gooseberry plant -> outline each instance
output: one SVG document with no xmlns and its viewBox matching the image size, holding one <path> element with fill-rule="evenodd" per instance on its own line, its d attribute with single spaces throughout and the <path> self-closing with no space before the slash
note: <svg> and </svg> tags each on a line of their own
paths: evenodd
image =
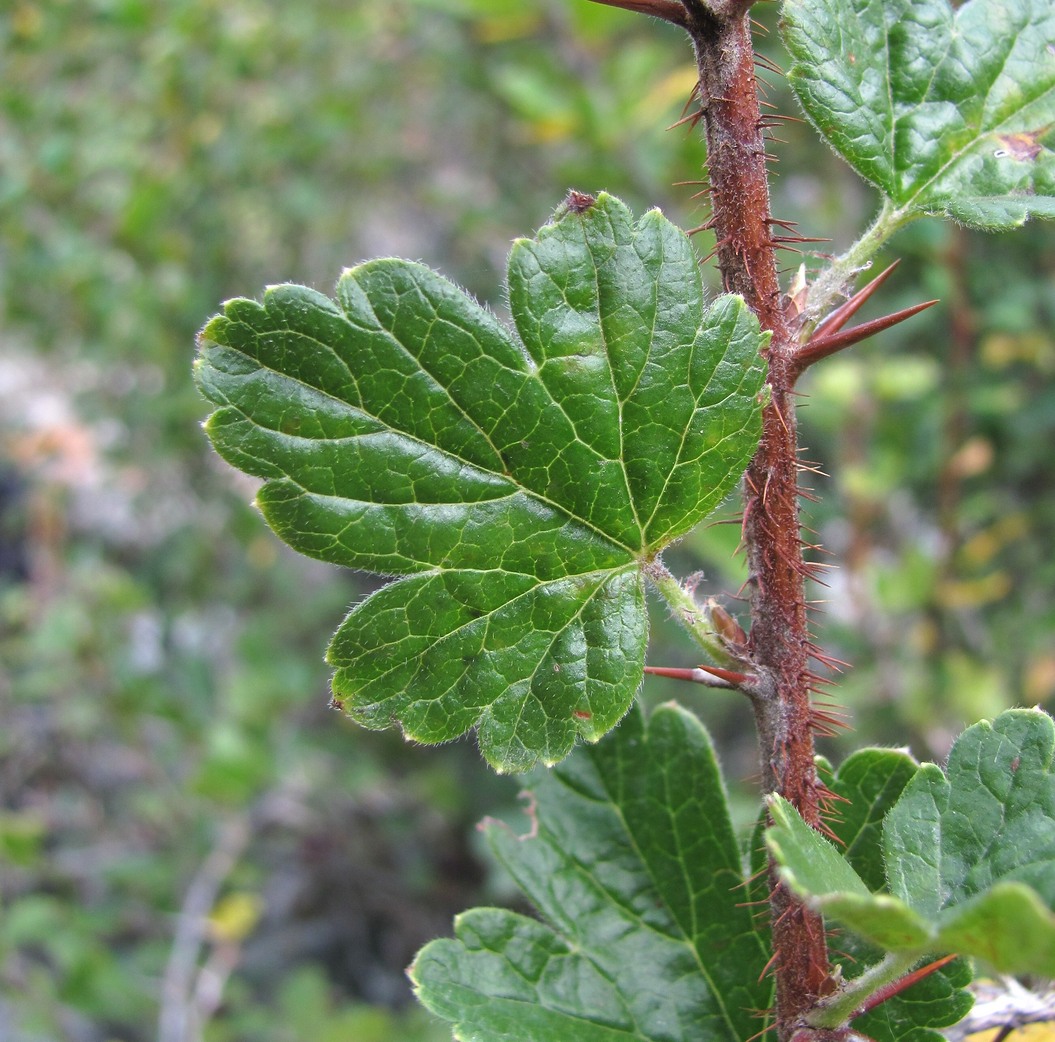
<svg viewBox="0 0 1055 1042">
<path fill-rule="evenodd" d="M 798 237 L 770 214 L 765 132 L 773 119 L 760 111 L 748 0 L 600 0 L 680 25 L 692 42 L 700 75 L 689 120 L 704 129 L 715 253 L 726 292 L 707 302 L 691 240 L 656 210 L 636 219 L 617 198 L 574 191 L 537 235 L 514 243 L 507 268 L 511 329 L 436 272 L 400 259 L 375 260 L 344 271 L 333 299 L 298 285 L 270 287 L 261 301 L 234 299 L 202 330 L 196 380 L 215 410 L 204 426 L 218 453 L 263 482 L 256 502 L 273 531 L 301 553 L 396 578 L 352 609 L 330 643 L 335 706 L 372 729 L 397 724 L 410 739 L 430 745 L 475 731 L 483 755 L 497 771 L 529 772 L 530 828 L 524 836 L 490 825 L 489 842 L 539 916 L 485 907 L 458 917 L 454 937 L 429 943 L 409 971 L 422 1002 L 472 1042 L 738 1042 L 767 1033 L 781 1042 L 930 1039 L 968 1013 L 972 972 L 1055 976 L 1055 726 L 1040 710 L 1012 710 L 961 735 L 944 769 L 890 749 L 861 749 L 836 770 L 814 754 L 814 736 L 836 722 L 814 695 L 828 661 L 808 630 L 794 392 L 806 368 L 934 302 L 846 328 L 886 273 L 852 289 L 891 235 L 924 214 L 994 231 L 1055 214 L 1055 6 L 1035 0 L 785 0 L 781 14 L 789 80 L 810 124 L 882 197 L 877 218 L 848 250 L 782 287 L 774 253 Z M 753 843 L 737 841 L 709 737 L 695 715 L 673 704 L 646 715 L 631 706 L 649 670 L 744 694 L 756 719 L 765 805 Z M 663 551 L 740 488 L 751 619 L 747 629 L 664 566 Z M 665 600 L 706 661 L 688 670 L 646 666 L 648 589 Z M 828 948 L 831 928 L 840 928 L 839 954 Z"/>
</svg>

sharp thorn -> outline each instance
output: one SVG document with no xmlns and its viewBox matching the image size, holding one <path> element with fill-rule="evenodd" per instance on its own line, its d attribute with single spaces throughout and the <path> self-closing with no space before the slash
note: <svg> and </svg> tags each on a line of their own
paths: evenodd
<svg viewBox="0 0 1055 1042">
<path fill-rule="evenodd" d="M 801 244 L 806 243 L 828 242 L 832 241 L 828 238 L 814 237 L 810 237 L 794 235 L 788 235 L 786 236 L 775 236 L 772 241 L 778 243 L 797 243 Z"/>
<path fill-rule="evenodd" d="M 647 674 L 702 684 L 709 687 L 736 688 L 754 678 L 745 674 L 723 669 L 719 667 L 702 666 L 695 668 L 657 667 L 645 666 L 643 671 Z"/>
<path fill-rule="evenodd" d="M 749 675 L 715 666 L 701 665 L 697 668 L 735 686 L 740 686 L 756 679 Z"/>
<path fill-rule="evenodd" d="M 857 1017 L 869 1011 L 952 961 L 957 958 L 957 954 L 953 953 L 938 959 L 918 969 L 879 989 L 869 996 L 859 1009 L 853 1013 L 851 1017 Z"/>
<path fill-rule="evenodd" d="M 779 950 L 775 950 L 772 955 L 763 968 L 757 980 L 760 982 L 769 974 L 774 964 L 779 959 Z"/>
<path fill-rule="evenodd" d="M 794 368 L 796 375 L 800 374 L 809 366 L 820 360 L 904 321 L 937 304 L 939 300 L 930 300 L 862 324 L 851 329 L 819 337 L 815 336 L 796 353 L 793 359 Z"/>
<path fill-rule="evenodd" d="M 664 677 L 671 679 L 683 680 L 691 682 L 701 682 L 698 676 L 699 670 L 688 668 L 644 666 L 644 673 Z"/>
<path fill-rule="evenodd" d="M 684 29 L 688 29 L 688 16 L 686 10 L 682 4 L 673 0 L 593 0 L 593 2 L 634 12 L 653 16 L 672 23 Z"/>
<path fill-rule="evenodd" d="M 703 117 L 704 114 L 702 109 L 698 109 L 680 118 L 665 129 L 668 131 L 673 130 L 683 125 L 688 125 L 695 127 Z"/>
<path fill-rule="evenodd" d="M 836 332 L 843 327 L 846 323 L 889 277 L 900 264 L 899 258 L 854 294 L 843 304 L 830 313 L 816 328 L 813 333 L 813 338 L 820 336 L 825 336 Z"/>
</svg>

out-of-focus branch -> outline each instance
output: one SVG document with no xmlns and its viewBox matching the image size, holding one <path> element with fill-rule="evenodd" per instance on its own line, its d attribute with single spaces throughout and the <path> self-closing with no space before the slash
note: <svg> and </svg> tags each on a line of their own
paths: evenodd
<svg viewBox="0 0 1055 1042">
<path fill-rule="evenodd" d="M 251 832 L 247 818 L 239 817 L 224 822 L 221 826 L 214 846 L 197 871 L 188 888 L 178 918 L 171 951 L 161 983 L 161 1006 L 159 1015 L 158 1042 L 200 1042 L 202 1025 L 196 993 L 200 982 L 195 982 L 202 943 L 206 940 L 208 915 L 215 905 L 220 890 L 248 843 Z"/>
<path fill-rule="evenodd" d="M 1044 991 L 1030 991 L 1012 978 L 996 980 L 980 980 L 969 986 L 976 997 L 975 1005 L 963 1020 L 943 1031 L 946 1038 L 952 1042 L 964 1042 L 968 1037 L 980 1032 L 1001 1029 L 1002 1035 L 1034 1023 L 1055 1023 L 1055 989 L 1049 985 Z"/>
</svg>

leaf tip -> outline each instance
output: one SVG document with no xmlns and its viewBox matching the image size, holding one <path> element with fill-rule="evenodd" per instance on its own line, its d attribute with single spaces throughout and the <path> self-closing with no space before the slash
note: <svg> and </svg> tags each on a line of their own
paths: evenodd
<svg viewBox="0 0 1055 1042">
<path fill-rule="evenodd" d="M 222 333 L 229 321 L 227 314 L 228 308 L 238 300 L 231 301 L 225 301 L 222 305 L 223 311 L 209 319 L 196 336 L 196 344 L 200 352 L 209 344 L 225 344 Z"/>
<path fill-rule="evenodd" d="M 593 195 L 573 189 L 570 189 L 563 203 L 563 209 L 566 213 L 575 214 L 582 214 L 594 207 L 597 202 L 597 198 Z"/>
<path fill-rule="evenodd" d="M 768 794 L 763 798 L 771 817 L 776 825 L 787 825 L 790 820 L 788 813 L 789 808 L 793 809 L 791 804 L 783 797 L 779 793 L 773 792 Z"/>
</svg>

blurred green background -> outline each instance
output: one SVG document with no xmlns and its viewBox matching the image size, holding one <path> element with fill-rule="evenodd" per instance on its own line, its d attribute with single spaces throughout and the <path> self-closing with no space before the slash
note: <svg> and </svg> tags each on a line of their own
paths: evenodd
<svg viewBox="0 0 1055 1042">
<path fill-rule="evenodd" d="M 402 972 L 418 947 L 472 903 L 514 900 L 472 828 L 485 813 L 516 815 L 517 782 L 488 774 L 470 741 L 428 751 L 357 729 L 329 710 L 323 650 L 344 609 L 370 588 L 368 580 L 292 556 L 268 533 L 250 506 L 254 487 L 211 455 L 197 426 L 206 411 L 189 380 L 195 333 L 223 299 L 291 279 L 328 291 L 342 267 L 375 255 L 402 254 L 437 267 L 503 312 L 502 272 L 508 241 L 541 225 L 569 188 L 614 191 L 639 212 L 656 204 L 686 228 L 707 219 L 694 194 L 704 152 L 691 129 L 664 130 L 678 119 L 694 78 L 688 44 L 669 27 L 579 0 L 8 0 L 0 17 L 0 1041 L 116 1042 L 214 1040 L 416 1042 L 450 1037 L 413 1007 Z M 1050 227 L 987 238 L 927 220 L 902 233 L 889 254 L 905 260 L 877 306 L 890 310 L 937 295 L 942 305 L 845 357 L 829 361 L 803 385 L 803 440 L 823 471 L 808 518 L 835 565 L 816 618 L 820 643 L 850 664 L 834 694 L 852 713 L 856 733 L 823 747 L 837 759 L 852 744 L 890 741 L 939 758 L 963 725 L 1012 704 L 1049 703 L 1055 695 L 1055 471 L 1055 244 Z M 778 130 L 774 212 L 845 249 L 877 201 L 801 123 Z M 749 713 L 725 695 L 647 682 L 646 699 L 685 698 L 715 731 L 744 821 L 750 819 L 754 754 Z M 705 527 L 667 554 L 676 572 L 706 571 L 700 594 L 734 595 L 744 577 L 734 524 Z M 654 664 L 692 665 L 693 649 L 657 610 Z M 770 77 L 769 100 L 782 112 L 796 111 L 778 77 Z M 781 63 L 774 31 L 759 45 Z M 788 269 L 817 260 L 787 253 Z"/>
</svg>

